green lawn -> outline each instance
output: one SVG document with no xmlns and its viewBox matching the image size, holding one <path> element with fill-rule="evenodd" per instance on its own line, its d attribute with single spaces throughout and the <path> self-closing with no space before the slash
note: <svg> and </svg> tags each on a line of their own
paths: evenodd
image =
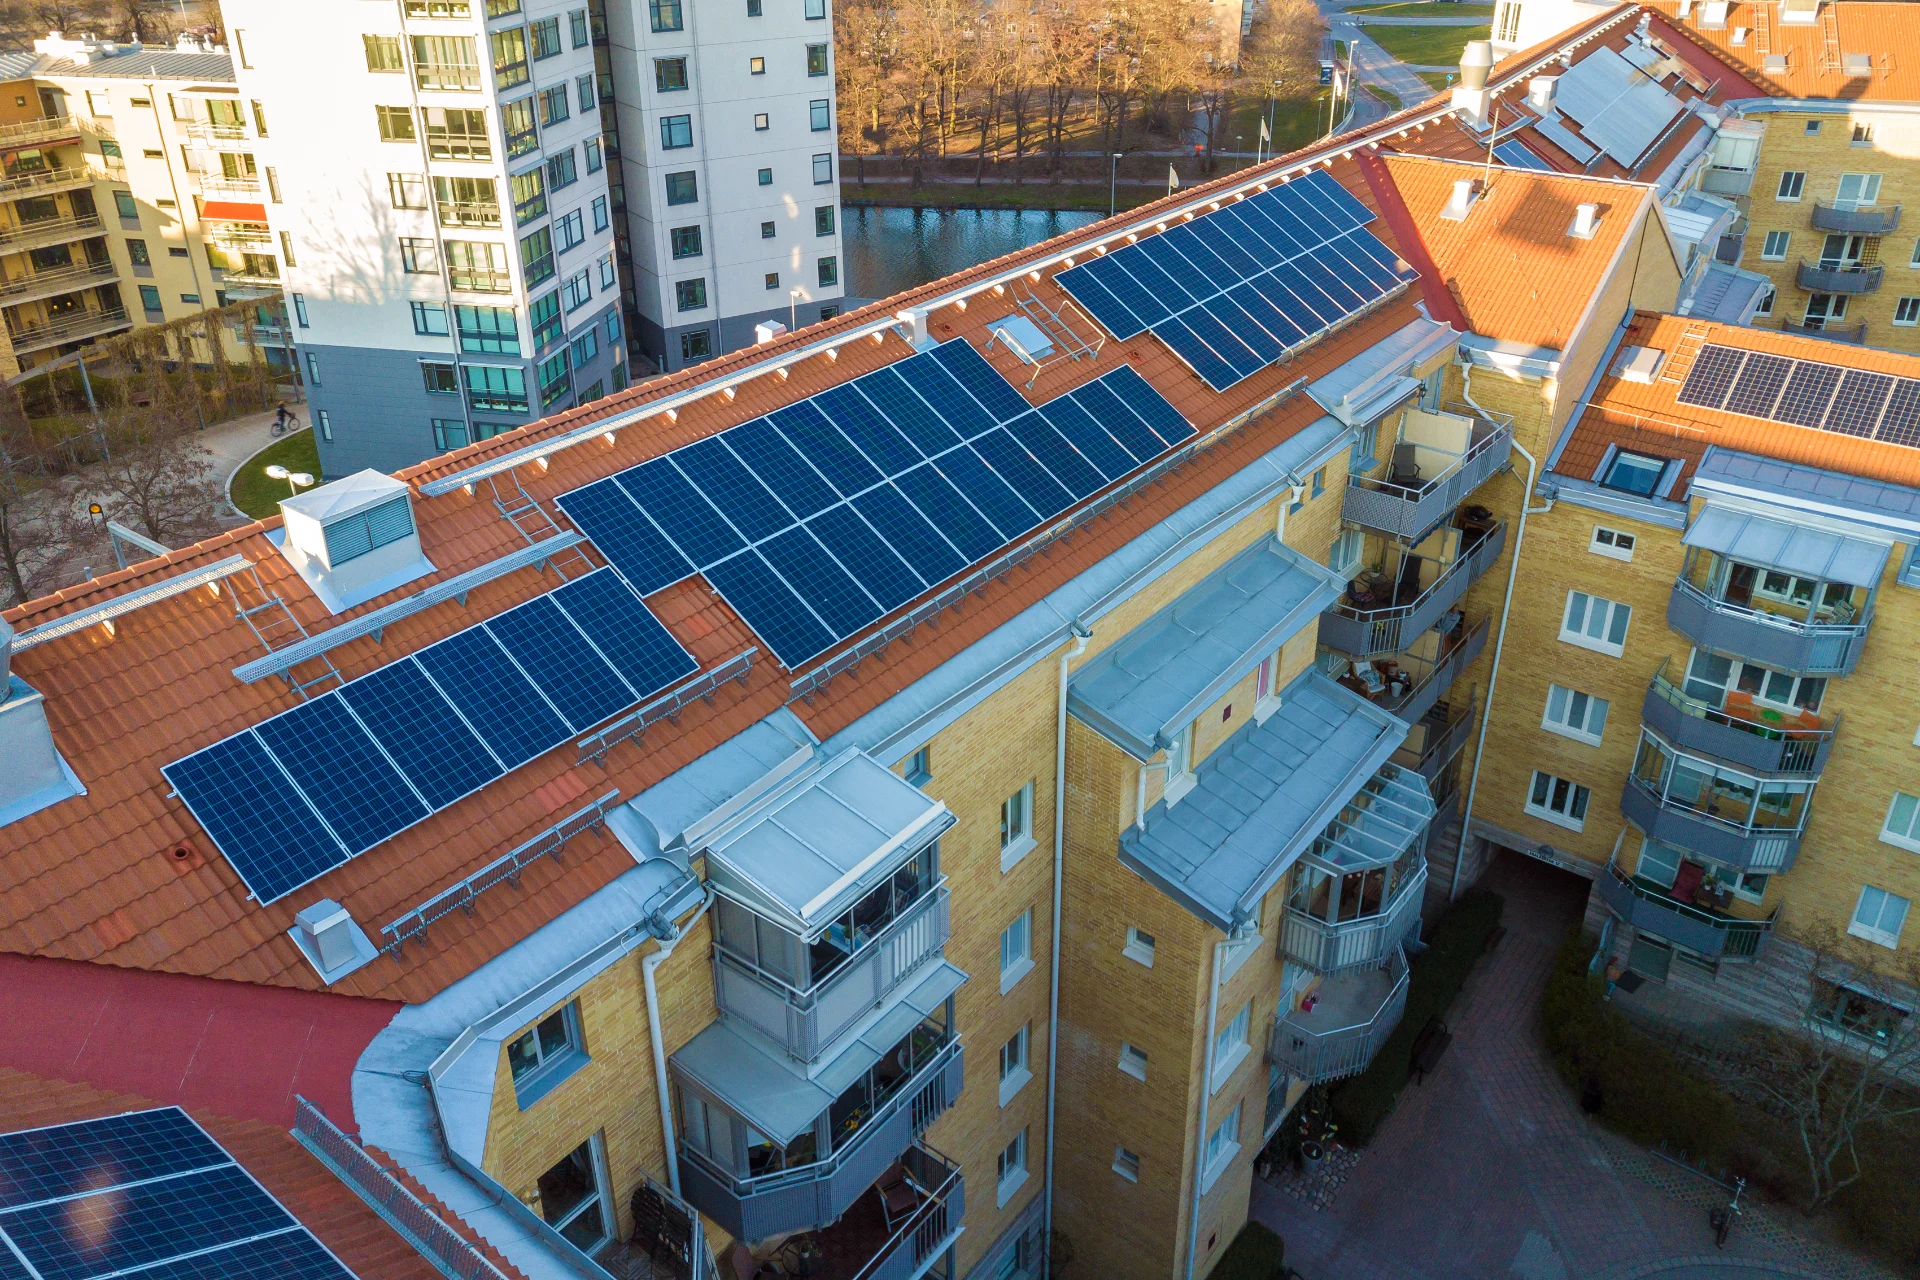
<svg viewBox="0 0 1920 1280">
<path fill-rule="evenodd" d="M 1457 65 L 1466 44 L 1472 40 L 1490 38 L 1490 24 L 1430 27 L 1402 27 L 1379 25 L 1363 25 L 1361 31 L 1397 60 L 1412 65 Z"/>
<path fill-rule="evenodd" d="M 1466 19 L 1481 17 L 1492 18 L 1494 5 L 1489 4 L 1438 2 L 1434 0 L 1411 0 L 1411 2 L 1372 4 L 1348 8 L 1345 12 L 1351 15 L 1362 15 L 1384 17 L 1421 17 Z"/>
<path fill-rule="evenodd" d="M 312 432 L 308 429 L 299 431 L 278 441 L 243 464 L 234 476 L 230 490 L 231 501 L 244 513 L 259 520 L 279 513 L 278 502 L 291 494 L 288 482 L 266 476 L 264 467 L 277 463 L 293 472 L 305 472 L 320 478 L 320 462 Z"/>
</svg>

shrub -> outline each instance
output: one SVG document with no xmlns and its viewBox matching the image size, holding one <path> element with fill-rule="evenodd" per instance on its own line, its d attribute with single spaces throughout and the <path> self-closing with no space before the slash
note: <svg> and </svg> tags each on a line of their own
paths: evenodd
<svg viewBox="0 0 1920 1280">
<path fill-rule="evenodd" d="M 1209 1274 L 1209 1280 L 1282 1280 L 1284 1273 L 1284 1242 L 1275 1232 L 1260 1223 L 1249 1221 L 1232 1243 Z"/>
</svg>

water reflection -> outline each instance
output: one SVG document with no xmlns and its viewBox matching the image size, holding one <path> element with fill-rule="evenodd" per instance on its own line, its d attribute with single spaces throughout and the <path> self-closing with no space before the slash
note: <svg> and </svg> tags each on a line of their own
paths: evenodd
<svg viewBox="0 0 1920 1280">
<path fill-rule="evenodd" d="M 885 297 L 1096 222 L 1102 215 L 1089 212 L 1059 212 L 1028 210 L 939 210 L 919 208 L 848 208 L 843 211 L 843 245 L 848 267 L 848 292 L 864 298 Z"/>
</svg>

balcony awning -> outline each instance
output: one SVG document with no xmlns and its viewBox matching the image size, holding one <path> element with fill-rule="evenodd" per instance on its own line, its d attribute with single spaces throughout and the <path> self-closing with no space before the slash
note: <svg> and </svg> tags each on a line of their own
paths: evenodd
<svg viewBox="0 0 1920 1280">
<path fill-rule="evenodd" d="M 1177 733 L 1337 599 L 1345 584 L 1337 575 L 1269 536 L 1239 553 L 1182 595 L 1178 602 L 1147 619 L 1073 675 L 1069 692 L 1069 712 L 1138 760 L 1147 761 L 1173 739 Z"/>
<path fill-rule="evenodd" d="M 268 217 L 264 204 L 210 200 L 203 203 L 200 213 L 203 220 L 212 221 L 229 221 L 267 223 Z"/>
<path fill-rule="evenodd" d="M 709 877 L 715 887 L 759 913 L 773 917 L 811 941 L 855 901 L 900 864 L 955 823 L 952 812 L 856 748 L 801 771 L 708 841 Z"/>
<path fill-rule="evenodd" d="M 1779 569 L 1807 578 L 1870 588 L 1879 582 L 1891 550 L 1890 546 L 1827 530 L 1810 528 L 1708 503 L 1682 537 L 1686 545 L 1710 550 L 1743 562 Z"/>
</svg>

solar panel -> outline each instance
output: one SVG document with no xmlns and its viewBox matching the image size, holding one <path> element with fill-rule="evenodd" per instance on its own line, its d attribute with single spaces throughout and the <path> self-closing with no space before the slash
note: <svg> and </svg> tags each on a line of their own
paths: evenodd
<svg viewBox="0 0 1920 1280">
<path fill-rule="evenodd" d="M 1225 391 L 1413 277 L 1397 268 L 1395 256 L 1366 226 L 1374 214 L 1325 173 L 1316 171 L 1060 272 L 1056 281 L 1118 340 L 1149 329 L 1216 391 Z"/>
<path fill-rule="evenodd" d="M 592 726 L 697 670 L 697 663 L 614 573 L 601 569 L 163 767 L 163 773 L 259 902 L 272 902 Z M 627 502 L 627 521 L 644 524 L 646 517 Z"/>
<path fill-rule="evenodd" d="M 135 1272 L 141 1280 L 353 1280 L 351 1272 L 179 1108 L 167 1107 L 0 1136 L 0 1256 L 10 1264 L 7 1274 L 46 1280 L 97 1280 Z"/>
</svg>

